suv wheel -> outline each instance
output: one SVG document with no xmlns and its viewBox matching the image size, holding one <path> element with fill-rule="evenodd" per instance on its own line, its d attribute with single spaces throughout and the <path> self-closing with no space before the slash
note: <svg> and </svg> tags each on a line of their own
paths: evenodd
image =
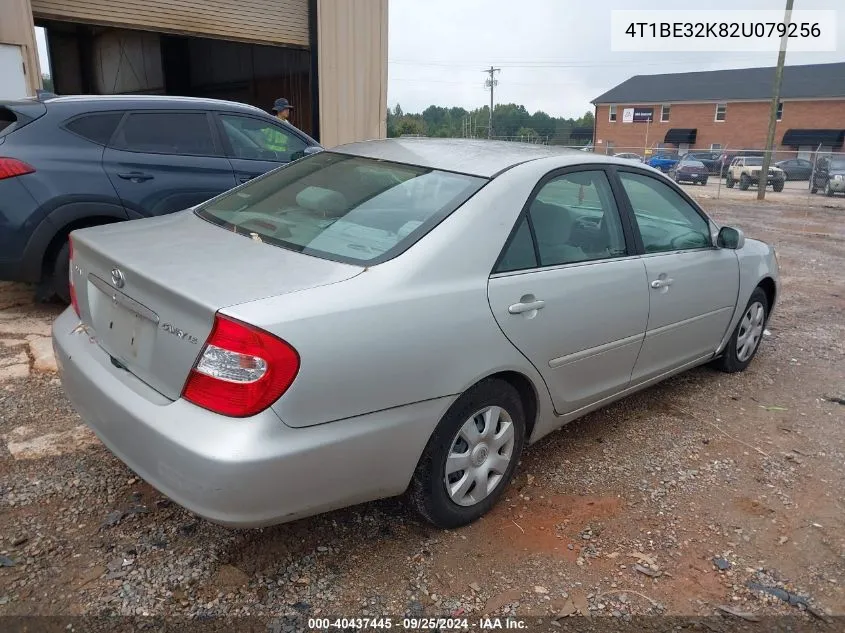
<svg viewBox="0 0 845 633">
<path fill-rule="evenodd" d="M 815 194 L 818 192 L 818 188 L 814 179 L 810 181 L 810 192 L 811 194 Z"/>
<path fill-rule="evenodd" d="M 69 244 L 66 239 L 65 242 L 57 254 L 54 264 L 51 278 L 49 282 L 52 292 L 62 300 L 66 304 L 70 304 L 69 275 Z"/>
<path fill-rule="evenodd" d="M 729 171 L 726 177 L 726 187 L 729 188 L 733 188 L 735 184 L 735 182 L 730 172 Z"/>
<path fill-rule="evenodd" d="M 783 179 L 778 179 L 773 182 L 773 190 L 776 192 L 780 192 L 784 189 L 784 185 L 785 183 Z"/>
<path fill-rule="evenodd" d="M 741 190 L 747 190 L 751 183 L 750 178 L 745 174 L 741 174 L 740 177 L 739 186 Z"/>
<path fill-rule="evenodd" d="M 831 197 L 833 197 L 834 193 L 834 191 L 831 186 L 830 179 L 827 179 L 825 186 L 825 192 L 826 196 Z"/>
</svg>

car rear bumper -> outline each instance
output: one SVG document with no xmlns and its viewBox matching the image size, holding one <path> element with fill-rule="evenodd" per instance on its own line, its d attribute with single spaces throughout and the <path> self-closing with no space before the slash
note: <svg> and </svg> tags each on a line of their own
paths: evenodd
<svg viewBox="0 0 845 633">
<path fill-rule="evenodd" d="M 405 490 L 428 439 L 453 398 L 441 398 L 335 422 L 299 429 L 287 426 L 269 409 L 249 419 L 226 418 L 181 400 L 169 401 L 127 372 L 113 366 L 109 358 L 84 331 L 74 331 L 80 322 L 70 307 L 53 324 L 53 344 L 65 393 L 86 423 L 118 458 L 154 487 L 180 505 L 213 522 L 232 527 L 256 527 L 283 522 L 370 500 L 400 494 Z"/>
</svg>

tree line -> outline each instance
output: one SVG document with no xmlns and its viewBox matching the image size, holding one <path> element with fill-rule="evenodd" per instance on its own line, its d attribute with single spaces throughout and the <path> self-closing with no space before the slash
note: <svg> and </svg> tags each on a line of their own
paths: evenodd
<svg viewBox="0 0 845 633">
<path fill-rule="evenodd" d="M 496 104 L 493 111 L 493 137 L 567 145 L 586 145 L 591 139 L 583 135 L 585 129 L 593 130 L 594 114 L 588 111 L 580 119 L 553 117 L 541 110 L 530 114 L 522 104 Z M 387 111 L 387 132 L 389 137 L 409 135 L 452 138 L 465 137 L 488 138 L 489 105 L 469 111 L 460 107 L 444 107 L 431 105 L 421 113 L 406 113 L 399 104 Z M 573 134 L 579 128 L 582 134 Z"/>
</svg>

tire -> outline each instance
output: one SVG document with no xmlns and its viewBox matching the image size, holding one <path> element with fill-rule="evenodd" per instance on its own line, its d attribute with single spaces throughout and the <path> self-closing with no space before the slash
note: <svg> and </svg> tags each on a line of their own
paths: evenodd
<svg viewBox="0 0 845 633">
<path fill-rule="evenodd" d="M 758 286 L 752 293 L 741 318 L 734 331 L 722 356 L 714 361 L 714 366 L 725 373 L 737 373 L 745 370 L 751 362 L 759 349 L 759 345 L 762 340 L 768 316 L 768 301 L 765 292 Z M 749 314 L 752 334 L 751 349 L 743 347 L 740 339 L 742 335 L 750 329 L 747 320 Z M 762 309 L 762 313 L 757 312 L 753 309 L 756 304 Z"/>
<path fill-rule="evenodd" d="M 739 188 L 744 191 L 749 189 L 751 182 L 749 178 L 746 174 L 741 174 L 739 184 Z"/>
<path fill-rule="evenodd" d="M 66 304 L 70 304 L 69 273 L 69 244 L 66 239 L 64 244 L 57 254 L 54 262 L 52 276 L 50 280 L 50 286 L 54 295 Z"/>
<path fill-rule="evenodd" d="M 833 197 L 834 196 L 834 192 L 831 186 L 829 178 L 826 182 L 825 187 L 825 195 L 829 197 Z"/>
<path fill-rule="evenodd" d="M 729 188 L 733 188 L 735 184 L 735 182 L 730 173 L 726 176 L 726 187 Z"/>
<path fill-rule="evenodd" d="M 497 379 L 487 379 L 470 388 L 455 401 L 438 424 L 420 459 L 409 488 L 409 499 L 423 518 L 440 528 L 451 529 L 473 522 L 491 509 L 507 487 L 519 461 L 525 439 L 525 417 L 522 402 L 516 389 L 507 382 Z M 457 447 L 457 454 L 467 453 L 467 467 L 476 468 L 473 458 L 489 466 L 491 458 L 505 449 L 511 457 L 505 461 L 500 460 L 504 472 L 487 471 L 487 481 L 494 486 L 486 495 L 476 499 L 478 485 L 471 482 L 466 491 L 458 491 L 453 497 L 447 489 L 447 476 L 457 484 L 473 478 L 468 469 L 455 471 L 447 475 L 447 456 Z M 479 421 L 483 422 L 485 431 L 489 428 L 494 434 L 499 427 L 490 424 L 510 424 L 513 438 L 497 450 L 494 445 L 480 437 L 474 448 L 461 432 L 468 424 L 477 427 Z M 491 407 L 498 407 L 502 412 L 495 422 L 492 417 L 483 417 L 484 410 L 495 415 Z M 455 501 L 459 496 L 463 503 Z"/>
<path fill-rule="evenodd" d="M 815 194 L 818 192 L 818 188 L 815 182 L 815 180 L 812 180 L 810 184 L 810 192 L 811 194 Z"/>
<path fill-rule="evenodd" d="M 701 185 L 704 186 L 706 186 L 708 184 L 708 180 L 706 177 L 705 179 L 701 181 Z"/>
<path fill-rule="evenodd" d="M 775 192 L 779 192 L 783 191 L 785 183 L 784 180 L 775 180 L 773 183 L 773 189 Z"/>
</svg>

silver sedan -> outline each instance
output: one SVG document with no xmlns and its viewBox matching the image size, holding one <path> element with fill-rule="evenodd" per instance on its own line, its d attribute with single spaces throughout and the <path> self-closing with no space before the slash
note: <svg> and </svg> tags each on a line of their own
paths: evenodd
<svg viewBox="0 0 845 633">
<path fill-rule="evenodd" d="M 262 526 L 403 492 L 424 517 L 443 528 L 464 525 L 488 511 L 507 488 L 525 445 L 595 409 L 699 364 L 710 363 L 727 372 L 743 371 L 753 359 L 779 291 L 774 249 L 731 228 L 717 226 L 677 185 L 648 167 L 611 157 L 508 143 L 414 139 L 395 139 L 354 144 L 306 157 L 191 209 L 169 216 L 79 230 L 72 233 L 72 305 L 54 322 L 54 344 L 65 390 L 76 409 L 109 449 L 149 483 L 191 511 L 226 526 Z"/>
</svg>

